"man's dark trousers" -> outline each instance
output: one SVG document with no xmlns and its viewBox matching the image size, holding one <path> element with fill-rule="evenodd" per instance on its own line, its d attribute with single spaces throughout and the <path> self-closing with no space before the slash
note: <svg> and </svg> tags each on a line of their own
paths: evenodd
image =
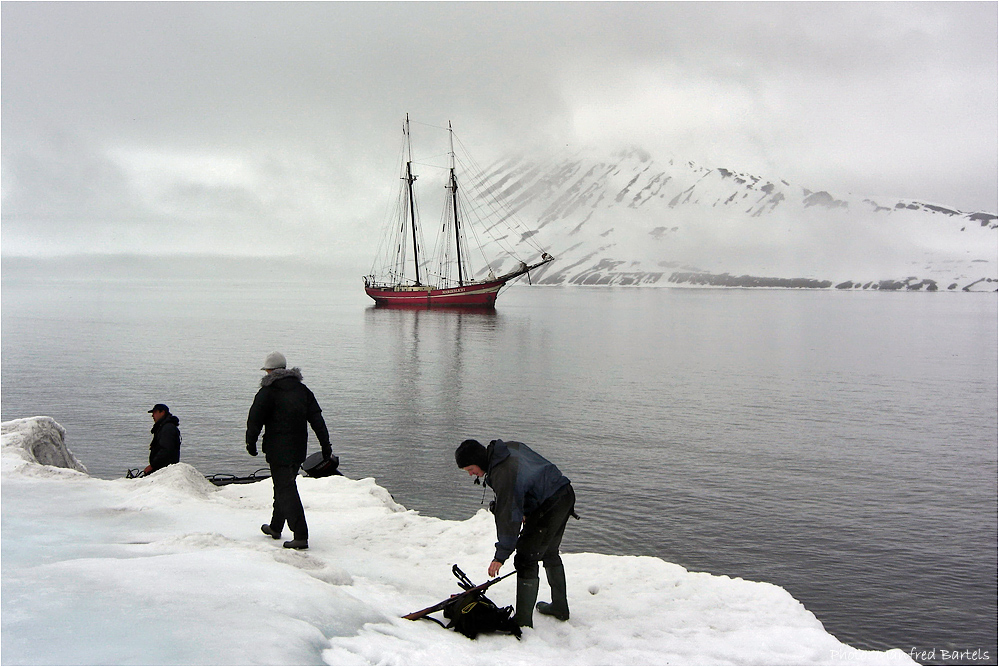
<svg viewBox="0 0 999 667">
<path fill-rule="evenodd" d="M 296 540 L 308 540 L 308 529 L 303 506 L 297 488 L 296 482 L 299 466 L 290 466 L 271 464 L 270 468 L 274 491 L 273 515 L 270 524 L 272 530 L 279 534 L 282 530 L 286 521 Z"/>
<path fill-rule="evenodd" d="M 575 496 L 572 486 L 568 483 L 538 509 L 527 516 L 517 543 L 514 564 L 519 578 L 537 579 L 539 575 L 539 561 L 543 562 L 546 568 L 561 565 L 559 550 L 566 524 L 574 510 Z"/>
</svg>

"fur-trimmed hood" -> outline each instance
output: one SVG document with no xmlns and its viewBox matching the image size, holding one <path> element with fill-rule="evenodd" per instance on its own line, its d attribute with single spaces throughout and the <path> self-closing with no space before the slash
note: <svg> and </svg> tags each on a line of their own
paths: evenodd
<svg viewBox="0 0 999 667">
<path fill-rule="evenodd" d="M 299 367 L 294 367 L 290 369 L 276 369 L 262 377 L 260 383 L 260 387 L 266 387 L 279 380 L 288 377 L 295 377 L 299 382 L 303 382 L 303 377 Z"/>
</svg>

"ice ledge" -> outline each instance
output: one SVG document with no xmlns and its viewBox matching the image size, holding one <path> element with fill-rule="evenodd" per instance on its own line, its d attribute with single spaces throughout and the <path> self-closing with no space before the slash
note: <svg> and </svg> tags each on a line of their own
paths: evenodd
<svg viewBox="0 0 999 667">
<path fill-rule="evenodd" d="M 300 486 L 312 530 L 310 552 L 289 553 L 261 534 L 258 526 L 271 510 L 270 483 L 211 488 L 193 467 L 178 463 L 143 479 L 100 480 L 88 477 L 65 444 L 65 430 L 49 417 L 39 417 L 2 423 L 4 580 L 3 633 L 19 640 L 4 648 L 4 663 L 107 664 L 127 660 L 135 664 L 410 664 L 837 664 L 890 665 L 915 664 L 903 650 L 865 651 L 847 646 L 825 631 L 821 623 L 782 587 L 688 570 L 658 558 L 581 553 L 565 554 L 572 618 L 564 624 L 538 615 L 521 642 L 502 636 L 485 636 L 474 642 L 430 623 L 405 621 L 400 617 L 457 590 L 449 565 L 456 562 L 473 576 L 490 561 L 495 537 L 491 516 L 483 510 L 464 521 L 445 521 L 403 509 L 373 479 L 301 478 Z M 499 584 L 490 596 L 500 605 L 512 604 L 513 587 Z M 184 641 L 162 641 L 162 615 L 171 617 L 171 635 Z M 51 642 L 52 617 L 72 642 Z"/>
<path fill-rule="evenodd" d="M 18 469 L 28 464 L 67 469 L 87 474 L 87 469 L 67 447 L 65 443 L 66 430 L 50 417 L 39 416 L 0 423 L 0 435 L 3 451 L 3 471 Z"/>
</svg>

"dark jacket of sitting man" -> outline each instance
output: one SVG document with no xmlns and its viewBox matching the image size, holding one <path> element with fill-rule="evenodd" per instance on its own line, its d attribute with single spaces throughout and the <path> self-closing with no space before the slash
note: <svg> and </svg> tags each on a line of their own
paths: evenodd
<svg viewBox="0 0 999 667">
<path fill-rule="evenodd" d="M 171 414 L 167 405 L 158 402 L 149 412 L 154 420 L 154 424 L 150 431 L 153 436 L 150 446 L 149 464 L 143 471 L 144 476 L 170 465 L 180 462 L 180 451 L 182 439 L 179 429 L 179 419 Z"/>
</svg>

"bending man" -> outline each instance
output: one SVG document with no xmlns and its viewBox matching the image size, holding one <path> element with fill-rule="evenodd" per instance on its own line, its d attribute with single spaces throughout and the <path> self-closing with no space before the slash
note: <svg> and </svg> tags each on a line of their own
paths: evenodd
<svg viewBox="0 0 999 667">
<path fill-rule="evenodd" d="M 273 513 L 270 523 L 261 525 L 262 532 L 276 540 L 280 538 L 286 521 L 293 534 L 293 539 L 282 544 L 285 548 L 308 549 L 308 529 L 303 506 L 297 488 L 296 480 L 299 468 L 306 458 L 308 435 L 307 425 L 311 425 L 321 446 L 324 460 L 332 456 L 329 434 L 322 416 L 322 411 L 314 395 L 302 381 L 300 368 L 287 369 L 285 356 L 277 351 L 267 356 L 262 370 L 266 372 L 248 414 L 246 436 L 246 449 L 250 455 L 257 456 L 256 440 L 263 428 L 262 448 L 269 466 L 274 489 Z"/>
<path fill-rule="evenodd" d="M 455 456 L 457 466 L 477 478 L 484 478 L 485 484 L 494 490 L 496 498 L 493 508 L 497 533 L 494 559 L 487 570 L 491 578 L 496 577 L 503 563 L 515 551 L 514 563 L 517 573 L 516 623 L 521 626 L 533 627 L 533 612 L 539 589 L 539 561 L 543 562 L 552 595 L 552 603 L 537 603 L 538 612 L 564 620 L 569 619 L 564 568 L 558 551 L 568 518 L 574 514 L 575 495 L 570 482 L 555 465 L 522 443 L 494 440 L 486 447 L 474 440 L 466 440 L 456 449 Z"/>
</svg>

